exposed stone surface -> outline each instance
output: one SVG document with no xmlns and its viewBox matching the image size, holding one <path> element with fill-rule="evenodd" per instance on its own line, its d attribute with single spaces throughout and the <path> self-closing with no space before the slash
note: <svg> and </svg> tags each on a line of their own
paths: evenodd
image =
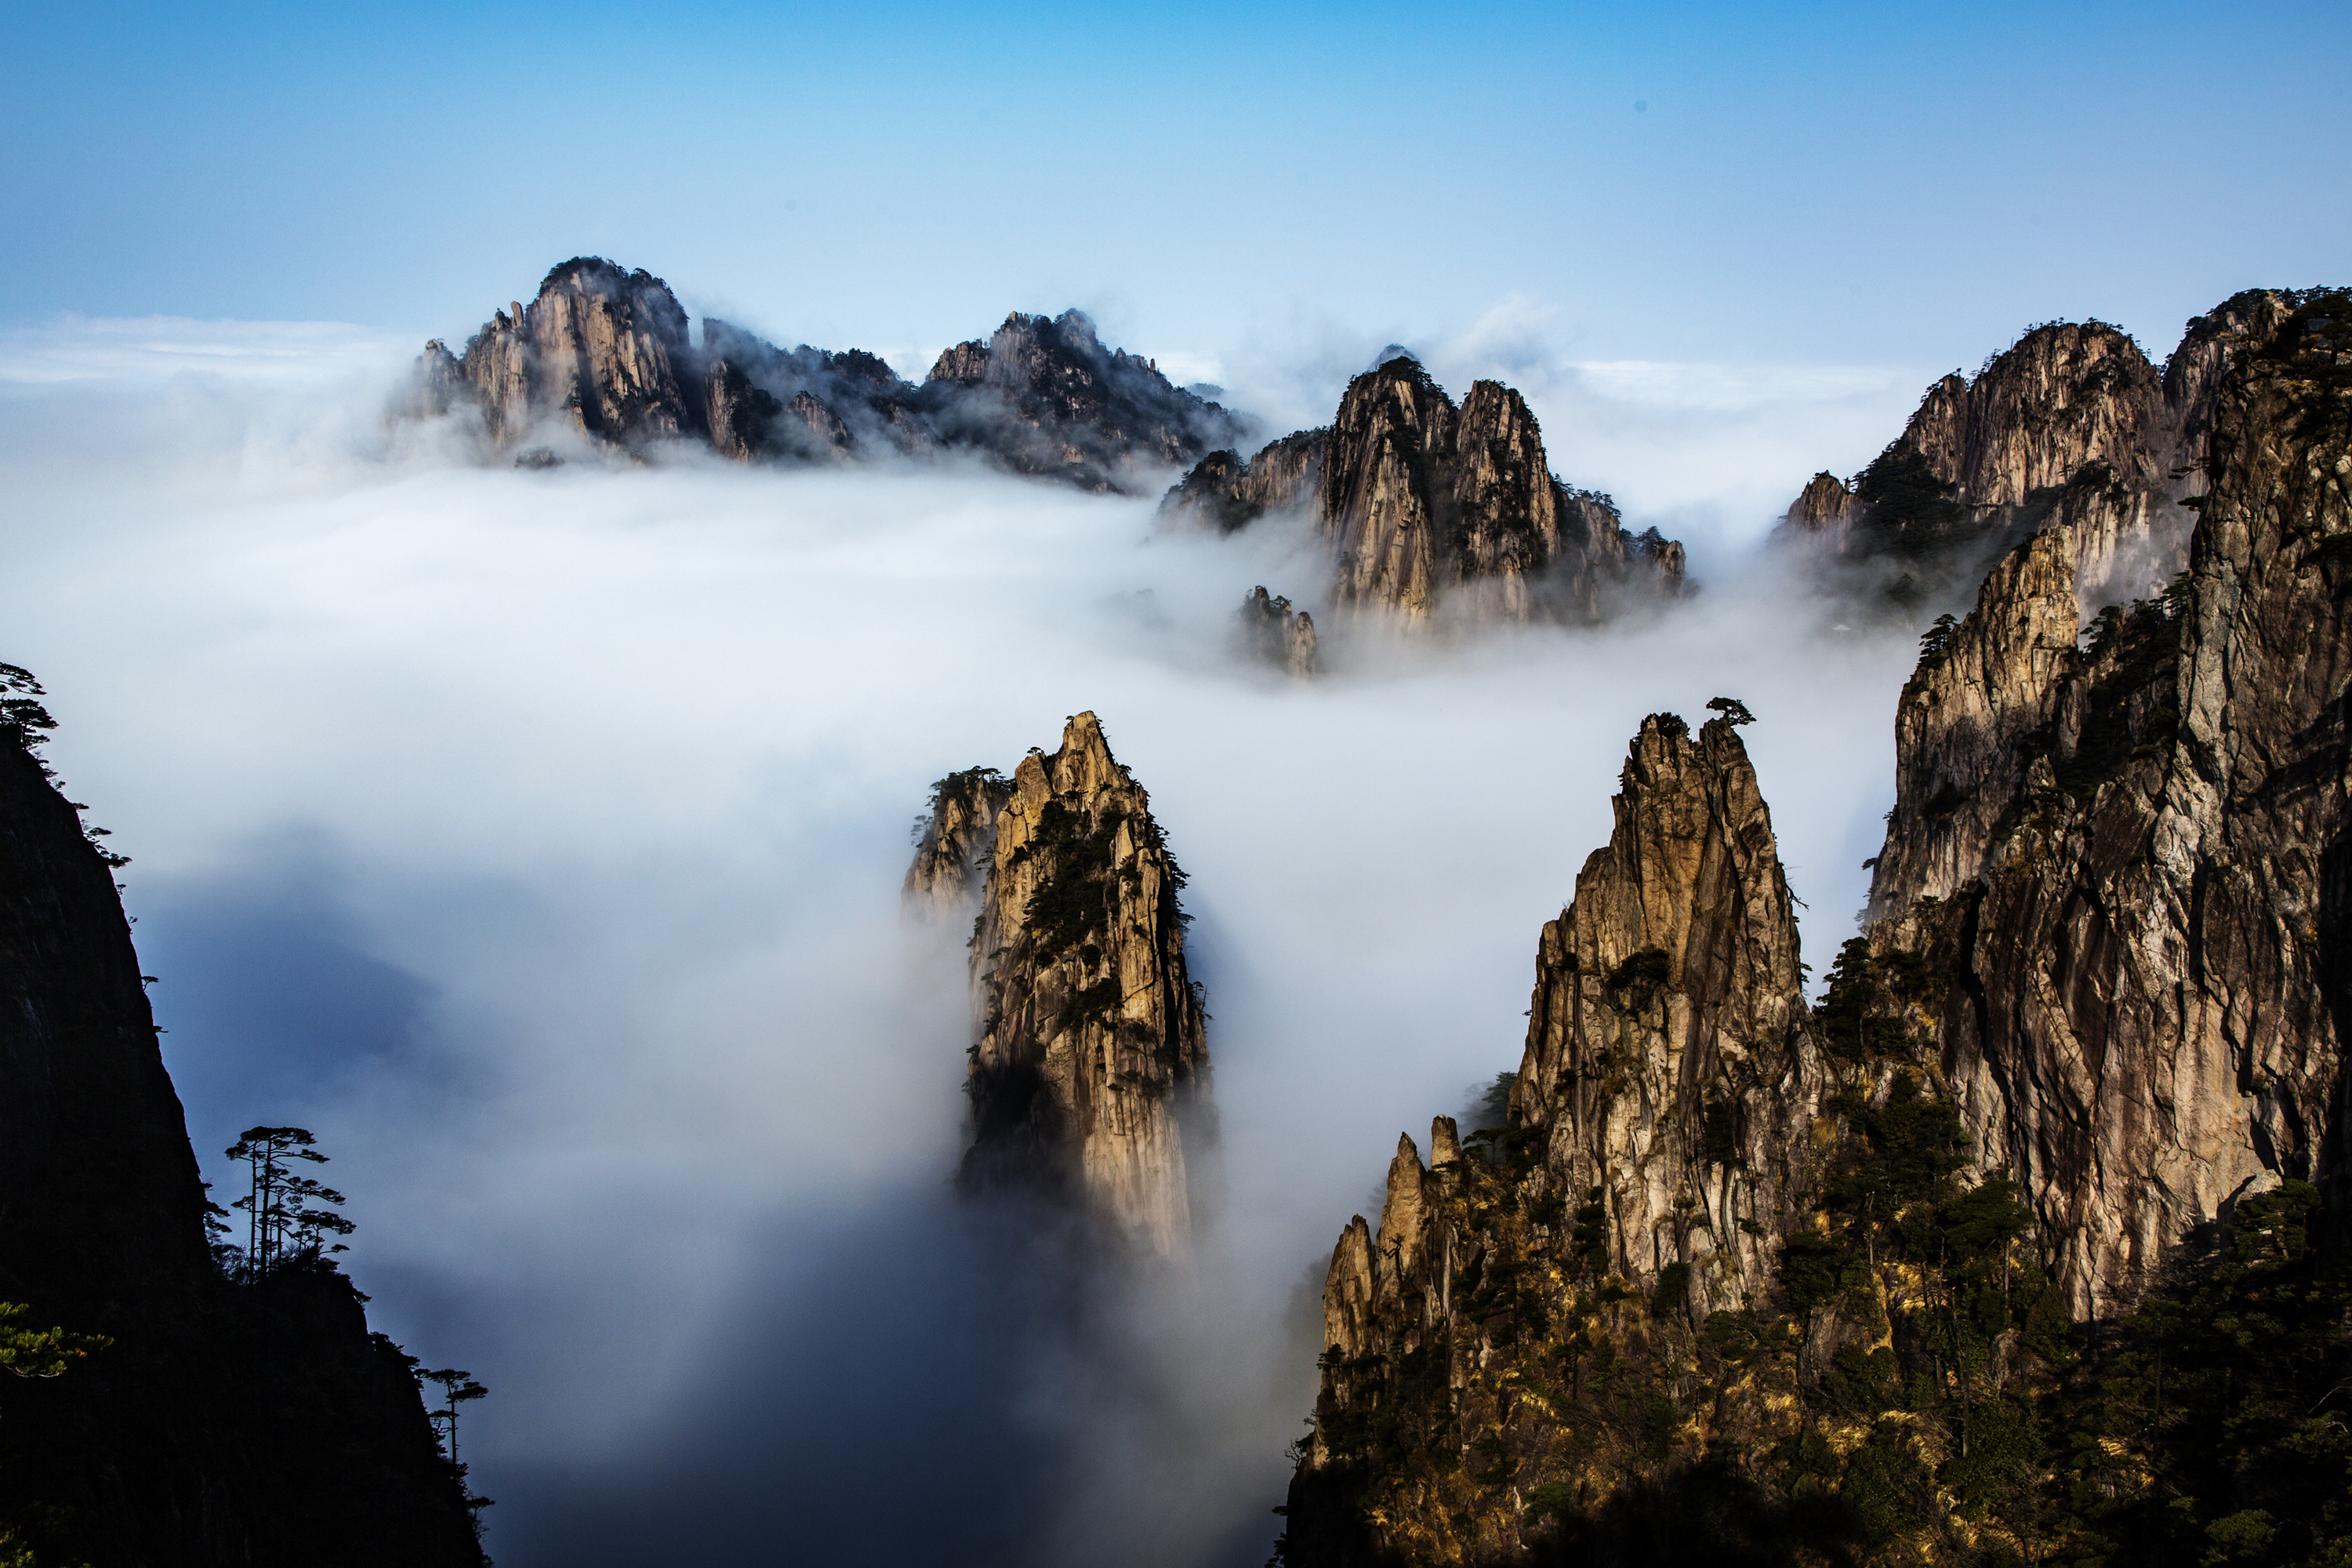
<svg viewBox="0 0 2352 1568">
<path fill-rule="evenodd" d="M 1806 1016 L 1795 917 L 1766 808 L 1736 728 L 1718 718 L 1692 738 L 1680 720 L 1664 714 L 1645 721 L 1622 774 L 1612 839 L 1579 872 L 1574 900 L 1541 936 L 1527 1048 L 1511 1100 L 1511 1126 L 1543 1129 L 1547 1178 L 1559 1193 L 1604 1190 L 1614 1263 L 1627 1279 L 1648 1285 L 1668 1263 L 1689 1263 L 1698 1300 L 1733 1305 L 1757 1291 L 1769 1273 L 1769 1239 L 1780 1234 L 1783 1198 L 1819 1088 L 1819 1073 L 1802 1033 Z M 1740 1159 L 1708 1152 L 1703 1129 L 1711 1102 L 1736 1124 Z"/>
<path fill-rule="evenodd" d="M 962 395 L 936 399 L 928 406 L 950 439 L 983 446 L 1005 464 L 1022 472 L 1059 475 L 1091 489 L 1118 490 L 1124 469 L 1135 464 L 1181 465 L 1241 436 L 1243 425 L 1225 410 L 1171 384 L 1151 361 L 1103 346 L 1089 318 L 1075 310 L 1053 318 L 1013 312 L 984 344 L 973 340 L 944 352 L 928 377 L 927 390 L 954 390 Z"/>
<path fill-rule="evenodd" d="M 1605 617 L 1617 595 L 1630 586 L 1669 595 L 1680 591 L 1684 567 L 1683 547 L 1651 531 L 1638 539 L 1628 533 L 1609 497 L 1569 488 L 1550 473 L 1538 423 L 1518 393 L 1493 382 L 1478 381 L 1459 408 L 1411 356 L 1401 353 L 1350 383 L 1329 430 L 1302 432 L 1275 443 L 1244 466 L 1230 452 L 1214 453 L 1167 495 L 1162 510 L 1198 514 L 1228 531 L 1292 500 L 1311 481 L 1318 524 L 1335 561 L 1334 604 L 1342 608 L 1381 608 L 1419 623 L 1438 616 L 1473 620 L 1594 622 Z"/>
<path fill-rule="evenodd" d="M 2031 758 L 2028 738 L 2046 731 L 2059 710 L 2060 676 L 2074 668 L 2079 623 L 2073 554 L 2065 531 L 2054 527 L 2032 537 L 1998 563 L 1986 578 L 1975 610 L 1949 630 L 1948 647 L 1927 652 L 1898 700 L 1896 719 L 1896 798 L 1873 880 L 1872 911 L 1878 916 L 1924 895 L 1943 898 L 1980 873 L 1994 834 L 2020 795 Z"/>
<path fill-rule="evenodd" d="M 1140 788 L 1114 760 L 1092 713 L 1072 719 L 1056 752 L 1025 757 L 1008 787 L 982 769 L 944 780 L 906 890 L 929 906 L 961 886 L 972 857 L 985 855 L 980 913 L 971 945 L 978 1034 L 968 1068 L 972 1134 L 959 1182 L 969 1191 L 1007 1185 L 1049 1194 L 1086 1211 L 1110 1237 L 1140 1253 L 1171 1256 L 1188 1248 L 1192 1221 L 1186 1141 L 1196 1159 L 1211 1128 L 1210 1076 L 1202 1000 L 1186 970 L 1178 893 L 1183 881 Z M 1000 800 L 992 823 L 983 828 L 980 814 Z"/>
<path fill-rule="evenodd" d="M 2052 323 L 2033 328 L 1971 380 L 1954 374 L 1931 385 L 1901 435 L 1849 486 L 1826 473 L 1814 476 L 1785 517 L 1785 532 L 1843 557 L 1916 573 L 1931 583 L 1966 581 L 2027 535 L 2055 524 L 2065 529 L 2077 579 L 2095 597 L 2113 592 L 2146 592 L 2181 569 L 2190 519 L 2178 503 L 2199 486 L 2214 392 L 2237 350 L 2254 333 L 2274 327 L 2289 307 L 2276 291 L 2249 290 L 2192 321 L 2160 374 L 2126 335 L 2101 322 Z"/>
<path fill-rule="evenodd" d="M 113 1340 L 52 1382 L 0 1376 L 0 1427 L 9 1449 L 0 1471 L 0 1520 L 30 1529 L 42 1561 L 262 1568 L 266 1565 L 471 1565 L 482 1563 L 457 1476 L 439 1456 L 415 1380 L 396 1347 L 369 1331 L 358 1295 L 343 1276 L 320 1269 L 285 1269 L 257 1284 L 232 1284 L 214 1269 L 205 1224 L 206 1201 L 109 866 L 20 740 L 0 734 L 0 1299 L 29 1306 L 32 1328 L 61 1327 Z"/>
<path fill-rule="evenodd" d="M 916 854 L 903 884 L 902 894 L 909 903 L 939 914 L 968 917 L 975 913 L 992 860 L 996 819 L 1012 794 L 1012 784 L 994 768 L 976 767 L 948 775 L 935 784 Z"/>
<path fill-rule="evenodd" d="M 1272 595 L 1261 584 L 1245 596 L 1238 616 L 1244 647 L 1252 658 L 1286 670 L 1300 679 L 1311 678 L 1318 671 L 1318 642 L 1312 617 L 1303 610 L 1294 610 L 1288 598 Z"/>
<path fill-rule="evenodd" d="M 1316 499 L 1328 431 L 1316 429 L 1293 433 L 1270 443 L 1245 463 L 1231 448 L 1211 452 L 1166 494 L 1161 504 L 1162 514 L 1197 517 L 1224 532 L 1233 532 L 1268 513 L 1305 508 Z"/>
<path fill-rule="evenodd" d="M 1189 463 L 1244 434 L 1244 423 L 1220 406 L 1170 384 L 1151 361 L 1103 346 L 1085 316 L 1010 316 L 991 338 L 948 350 L 922 385 L 907 383 L 872 353 L 780 348 L 726 322 L 706 318 L 699 347 L 691 341 L 686 314 L 661 279 L 584 257 L 551 270 L 533 301 L 495 313 L 457 360 L 436 341 L 427 345 L 396 411 L 416 418 L 475 410 L 494 449 L 509 450 L 549 424 L 645 456 L 666 441 L 703 442 L 735 460 L 811 461 L 967 449 L 1015 472 L 1053 477 L 1101 491 L 1130 489 L 1139 471 Z"/>
<path fill-rule="evenodd" d="M 501 446 L 512 446 L 541 421 L 562 422 L 581 433 L 631 447 L 656 439 L 708 435 L 707 407 L 685 314 L 663 281 L 640 269 L 630 273 L 602 258 L 576 258 L 550 271 L 531 305 L 498 312 L 467 343 L 460 363 L 463 380 L 473 388 L 491 436 Z"/>
<path fill-rule="evenodd" d="M 1838 552 L 1845 548 L 1845 538 L 1862 508 L 1843 480 L 1826 471 L 1817 473 L 1807 484 L 1783 517 L 1784 523 L 1802 537 L 1819 540 Z"/>
<path fill-rule="evenodd" d="M 1497 1560 L 1521 1546 L 1519 1489 L 1504 1492 L 1467 1473 L 1477 1445 L 1528 1426 L 1534 1452 L 1549 1452 L 1545 1411 L 1518 1371 L 1534 1334 L 1581 1288 L 1614 1300 L 1671 1291 L 1683 1310 L 1743 1307 L 1761 1299 L 1797 1195 L 1813 1180 L 1811 1127 L 1824 1082 L 1804 1003 L 1794 914 L 1765 805 L 1736 729 L 1718 719 L 1695 737 L 1671 714 L 1645 720 L 1624 768 L 1612 838 L 1579 873 L 1573 902 L 1542 931 L 1527 1043 L 1504 1134 L 1467 1159 L 1451 1118 L 1433 1121 L 1428 1168 L 1409 1135 L 1399 1138 L 1377 1234 L 1358 1215 L 1340 1234 L 1323 1289 L 1325 1367 L 1316 1421 L 1291 1491 L 1292 1563 Z M 1360 1428 L 1386 1420 L 1431 1434 L 1432 1480 L 1378 1491 L 1378 1512 L 1360 1514 L 1342 1494 L 1362 1481 Z"/>
<path fill-rule="evenodd" d="M 2249 341 L 2210 399 L 2209 477 L 2187 582 L 2167 598 L 2105 614 L 2084 651 L 2072 644 L 2065 550 L 2048 534 L 2021 545 L 1990 579 L 1979 605 L 1906 689 L 1898 722 L 1900 796 L 1873 886 L 1874 943 L 1929 951 L 1950 978 L 1940 1009 L 1944 1054 L 1988 1165 L 2008 1164 L 2032 1193 L 2046 1247 L 2078 1311 L 2103 1310 L 2138 1289 L 2164 1251 L 2250 1189 L 2286 1175 L 2342 1186 L 2344 965 L 2348 748 L 2340 697 L 2352 675 L 2347 432 L 2352 432 L 2352 310 L 2332 294 L 2307 303 L 2259 353 Z"/>
</svg>

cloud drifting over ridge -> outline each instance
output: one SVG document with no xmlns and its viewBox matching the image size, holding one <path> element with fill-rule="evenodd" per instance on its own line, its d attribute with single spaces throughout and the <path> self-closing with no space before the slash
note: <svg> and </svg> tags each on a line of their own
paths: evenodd
<svg viewBox="0 0 2352 1568">
<path fill-rule="evenodd" d="M 1228 617 L 1254 582 L 1315 601 L 1312 543 L 1270 524 L 1223 542 L 1157 531 L 1151 508 L 968 470 L 782 474 L 704 462 L 531 473 L 444 467 L 373 435 L 381 387 L 348 374 L 325 395 L 273 379 L 19 388 L 0 443 L 16 596 L 5 658 L 40 674 L 64 728 L 51 754 L 117 847 L 199 1154 L 254 1120 L 298 1120 L 320 1131 L 361 1227 L 352 1262 L 382 1326 L 435 1362 L 470 1366 L 495 1389 L 467 1436 L 505 1563 L 621 1562 L 687 1543 L 715 1562 L 768 1561 L 779 1541 L 1003 1561 L 1260 1562 L 1312 1376 L 1284 1326 L 1298 1283 L 1377 1177 L 1395 1140 L 1517 1058 L 1536 933 L 1607 833 L 1617 770 L 1641 715 L 1738 695 L 1763 720 L 1748 731 L 1818 966 L 1845 933 L 1892 783 L 1888 728 L 1908 644 L 1825 630 L 1759 563 L 1702 558 L 1699 599 L 1604 634 L 1523 631 L 1442 645 L 1337 636 L 1339 672 L 1304 687 L 1232 662 Z M 976 762 L 1007 767 L 1082 707 L 1097 710 L 1192 875 L 1196 971 L 1209 986 L 1227 1205 L 1195 1284 L 1075 1329 L 1020 1246 L 950 1202 L 964 1035 L 960 952 L 899 922 L 908 825 L 932 778 Z M 1668 396 L 1658 450 L 1709 426 Z M 1571 411 L 1546 431 L 1559 451 L 1596 440 Z"/>
</svg>

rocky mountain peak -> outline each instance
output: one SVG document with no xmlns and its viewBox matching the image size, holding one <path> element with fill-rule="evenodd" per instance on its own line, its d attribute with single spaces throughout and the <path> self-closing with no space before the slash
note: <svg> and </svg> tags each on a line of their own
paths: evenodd
<svg viewBox="0 0 2352 1568">
<path fill-rule="evenodd" d="M 906 888 L 910 900 L 928 908 L 961 887 L 962 855 L 984 860 L 971 953 L 977 1029 L 967 1078 L 971 1134 L 959 1182 L 967 1191 L 1013 1188 L 1075 1206 L 1122 1247 L 1166 1257 L 1187 1249 L 1192 1219 L 1187 1160 L 1211 1134 L 1210 1072 L 1201 998 L 1186 970 L 1178 893 L 1184 882 L 1141 789 L 1113 756 L 1094 714 L 1071 718 L 1056 752 L 1024 757 L 1008 784 L 980 769 L 943 780 Z M 978 815 L 994 804 L 993 820 L 982 828 Z"/>
<path fill-rule="evenodd" d="M 1656 551 L 1635 550 L 1607 498 L 1570 489 L 1551 475 L 1537 420 L 1517 393 L 1495 382 L 1477 382 L 1459 409 L 1416 360 L 1399 354 L 1351 381 L 1324 446 L 1319 475 L 1318 521 L 1337 561 L 1336 602 L 1342 607 L 1377 605 L 1423 622 L 1444 607 L 1479 619 L 1600 619 L 1611 594 L 1633 573 L 1671 591 L 1679 586 L 1681 552 L 1662 539 Z"/>
</svg>

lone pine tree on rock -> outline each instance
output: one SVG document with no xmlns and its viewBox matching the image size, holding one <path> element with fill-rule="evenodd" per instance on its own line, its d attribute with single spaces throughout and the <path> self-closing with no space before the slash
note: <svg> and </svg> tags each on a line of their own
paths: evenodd
<svg viewBox="0 0 2352 1568">
<path fill-rule="evenodd" d="M 248 1214 L 248 1241 L 246 1269 L 249 1279 L 265 1279 L 274 1268 L 318 1263 L 323 1253 L 347 1250 L 341 1243 L 326 1246 L 326 1236 L 349 1236 L 356 1227 L 331 1206 L 343 1205 L 345 1196 L 310 1177 L 295 1173 L 292 1161 L 324 1163 L 329 1158 L 314 1149 L 315 1138 L 308 1130 L 293 1127 L 256 1127 L 247 1130 L 225 1153 L 249 1165 L 249 1192 L 231 1205 Z"/>
</svg>

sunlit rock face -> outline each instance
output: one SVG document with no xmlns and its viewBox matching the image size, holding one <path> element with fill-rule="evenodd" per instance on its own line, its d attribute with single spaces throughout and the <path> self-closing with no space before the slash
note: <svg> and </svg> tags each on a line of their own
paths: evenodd
<svg viewBox="0 0 2352 1568">
<path fill-rule="evenodd" d="M 1401 353 L 1351 382 L 1329 429 L 1300 432 L 1268 446 L 1245 464 L 1232 451 L 1214 452 L 1167 494 L 1163 512 L 1197 518 L 1229 532 L 1269 512 L 1308 503 L 1332 561 L 1334 607 L 1391 613 L 1411 626 L 1433 620 L 1591 623 L 1606 618 L 1625 592 L 1673 595 L 1682 587 L 1685 557 L 1679 542 L 1626 531 L 1609 497 L 1568 487 L 1550 472 L 1538 422 L 1518 393 L 1496 382 L 1478 381 L 1459 407 L 1411 356 Z"/>
<path fill-rule="evenodd" d="M 394 411 L 404 418 L 467 414 L 478 420 L 492 451 L 509 452 L 548 428 L 646 457 L 667 441 L 701 445 L 740 461 L 832 462 L 968 451 L 1007 469 L 1122 494 L 1152 475 L 1246 437 L 1245 421 L 1165 379 L 1152 361 L 1103 345 L 1085 315 L 1010 315 L 992 336 L 947 350 L 922 384 L 907 382 L 870 353 L 779 347 L 727 322 L 706 318 L 698 345 L 677 300 L 663 279 L 595 258 L 579 258 L 552 269 L 532 301 L 497 311 L 457 356 L 437 341 L 427 345 Z"/>
<path fill-rule="evenodd" d="M 1767 810 L 1736 728 L 1718 719 L 1694 736 L 1678 717 L 1645 720 L 1624 764 L 1611 841 L 1584 863 L 1570 905 L 1541 931 L 1525 1051 L 1502 1133 L 1467 1160 L 1453 1120 L 1434 1119 L 1426 1168 L 1411 1136 L 1400 1136 L 1376 1232 L 1357 1215 L 1335 1246 L 1323 1292 L 1323 1371 L 1315 1422 L 1291 1492 L 1290 1562 L 1350 1562 L 1365 1548 L 1438 1562 L 1487 1561 L 1525 1545 L 1517 1495 L 1480 1482 L 1458 1458 L 1484 1436 L 1538 1455 L 1558 1447 L 1545 1406 L 1528 1405 L 1517 1360 L 1569 1293 L 1597 1289 L 1636 1301 L 1661 1289 L 1698 1313 L 1748 1306 L 1765 1293 L 1799 1199 L 1815 1179 L 1812 1130 L 1825 1079 L 1805 1003 L 1794 913 Z M 1434 1463 L 1409 1466 L 1405 1485 L 1373 1484 L 1377 1519 L 1334 1500 L 1363 1482 L 1359 1429 L 1385 1420 L 1426 1436 Z M 1606 1457 L 1542 1476 L 1615 1485 Z"/>
<path fill-rule="evenodd" d="M 631 447 L 656 439 L 708 436 L 708 400 L 685 313 L 664 281 L 640 269 L 632 273 L 601 258 L 579 258 L 551 270 L 531 304 L 499 311 L 468 342 L 460 360 L 462 378 L 472 388 L 492 437 L 503 446 L 518 442 L 544 419 L 564 423 L 582 434 Z"/>
<path fill-rule="evenodd" d="M 1056 752 L 1025 757 L 1007 784 L 979 769 L 944 781 L 906 890 L 918 908 L 962 908 L 976 876 L 977 919 L 971 949 L 977 1020 L 967 1075 L 971 1131 L 959 1182 L 968 1192 L 1008 1187 L 1048 1195 L 1087 1215 L 1118 1244 L 1142 1255 L 1178 1256 L 1189 1247 L 1192 1219 L 1186 1147 L 1211 1137 L 1210 1075 L 1202 999 L 1184 965 L 1184 920 L 1176 897 L 1184 880 L 1150 812 L 1148 795 L 1113 758 L 1093 714 L 1071 719 Z"/>
<path fill-rule="evenodd" d="M 1944 1051 L 1987 1167 L 2008 1165 L 2033 1195 L 2046 1243 L 2078 1312 L 2103 1310 L 2137 1290 L 2168 1247 L 2252 1190 L 2288 1175 L 2341 1188 L 2343 963 L 2347 743 L 2340 695 L 2352 679 L 2352 505 L 2346 357 L 2352 354 L 2352 315 L 2337 294 L 2272 316 L 2271 337 L 2242 332 L 2218 384 L 2197 387 L 2224 345 L 2201 343 L 2175 407 L 2205 423 L 2201 503 L 2184 581 L 2164 597 L 2104 614 L 2076 647 L 2071 542 L 2056 527 L 2021 544 L 1989 577 L 1976 609 L 1923 659 L 1897 713 L 1898 797 L 1871 890 L 1874 944 L 1926 950 L 1951 986 L 1939 1012 Z M 2255 320 L 2273 311 L 2274 297 L 2240 297 Z"/>
<path fill-rule="evenodd" d="M 26 746 L 14 714 L 0 725 L 0 1299 L 28 1309 L 15 1330 L 62 1329 L 110 1341 L 52 1378 L 0 1377 L 8 1458 L 0 1470 L 0 1511 L 12 1530 L 38 1528 L 43 1561 L 191 1564 L 202 1568 L 290 1568 L 320 1563 L 471 1568 L 482 1563 L 457 1473 L 438 1451 L 408 1358 L 369 1326 L 352 1282 L 325 1267 L 283 1267 L 259 1281 L 232 1281 L 215 1268 L 206 1228 L 207 1197 L 169 1076 L 111 865 Z"/>
<path fill-rule="evenodd" d="M 1954 374 L 1930 386 L 1901 435 L 1850 484 L 1824 472 L 1811 480 L 1783 518 L 1783 537 L 1853 561 L 1886 563 L 1934 582 L 1968 579 L 2027 535 L 2053 526 L 2063 529 L 2076 577 L 2089 595 L 2144 592 L 2182 569 L 2191 518 L 2179 503 L 2200 490 L 2214 398 L 2232 358 L 2243 345 L 2277 326 L 2291 306 L 2278 290 L 2248 290 L 2189 322 L 2179 345 L 2159 371 L 2127 335 L 2101 322 L 2053 322 L 2034 328 L 1971 378 Z"/>
</svg>

